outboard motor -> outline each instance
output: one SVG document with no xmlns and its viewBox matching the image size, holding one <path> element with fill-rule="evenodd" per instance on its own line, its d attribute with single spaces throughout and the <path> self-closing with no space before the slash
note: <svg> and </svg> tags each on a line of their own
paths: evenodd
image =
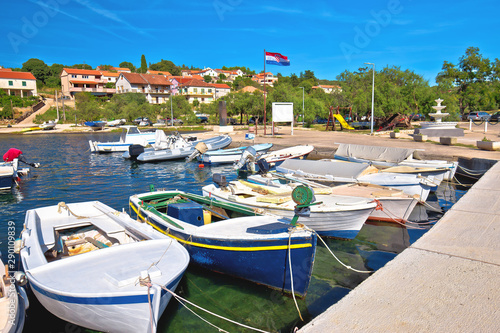
<svg viewBox="0 0 500 333">
<path fill-rule="evenodd" d="M 270 169 L 269 163 L 264 159 L 262 158 L 256 161 L 257 165 L 259 168 L 259 174 L 266 174 Z"/>
<path fill-rule="evenodd" d="M 208 147 L 207 146 L 204 142 L 200 142 L 195 146 L 195 150 L 191 154 L 186 160 L 186 162 L 189 162 L 196 158 L 198 156 L 203 154 L 208 151 Z"/>
<path fill-rule="evenodd" d="M 249 162 L 255 162 L 257 156 L 257 152 L 254 148 L 250 146 L 251 147 L 246 148 L 242 155 L 240 159 L 233 167 L 234 170 L 238 170 L 240 169 Z"/>
<path fill-rule="evenodd" d="M 129 146 L 129 151 L 130 159 L 133 160 L 137 160 L 137 157 L 145 151 L 143 146 L 142 145 L 134 144 Z"/>
<path fill-rule="evenodd" d="M 216 173 L 214 174 L 213 175 L 213 182 L 217 185 L 222 189 L 225 189 L 228 185 L 228 183 L 226 179 L 226 176 L 221 174 Z"/>
</svg>

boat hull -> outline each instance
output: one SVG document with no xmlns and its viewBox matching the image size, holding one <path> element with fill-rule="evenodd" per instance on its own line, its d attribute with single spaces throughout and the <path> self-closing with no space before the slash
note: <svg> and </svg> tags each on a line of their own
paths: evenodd
<svg viewBox="0 0 500 333">
<path fill-rule="evenodd" d="M 311 210 L 310 216 L 306 217 L 300 217 L 299 222 L 316 231 L 319 235 L 323 236 L 347 239 L 352 239 L 356 237 L 363 225 L 370 215 L 375 205 L 364 205 L 363 208 L 337 210 L 327 211 L 318 211 Z M 290 220 L 294 217 L 294 209 L 283 209 L 262 205 L 249 203 L 244 201 L 232 201 L 228 195 L 222 195 L 220 191 L 213 185 L 209 185 L 202 188 L 203 196 L 212 197 L 218 200 L 233 203 L 235 202 L 243 206 L 265 213 L 283 217 Z M 321 201 L 318 196 L 317 200 Z"/>
<path fill-rule="evenodd" d="M 151 225 L 157 230 L 175 239 L 187 249 L 190 255 L 192 262 L 203 268 L 244 279 L 276 289 L 297 294 L 301 296 L 305 296 L 311 278 L 316 249 L 316 235 L 309 232 L 305 234 L 303 230 L 289 236 L 286 232 L 276 236 L 264 235 L 249 235 L 244 232 L 238 237 L 231 237 L 222 235 L 204 234 L 202 230 L 196 230 L 189 228 L 185 230 L 164 222 L 161 217 L 151 213 L 140 206 L 141 197 L 131 198 L 130 205 L 141 219 Z M 248 224 L 245 223 L 243 230 L 250 226 L 268 224 L 278 219 L 252 216 Z M 241 223 L 233 219 L 233 221 L 215 222 L 215 224 L 228 222 L 236 224 Z M 292 268 L 291 273 L 288 259 L 289 251 L 291 256 Z M 293 276 L 293 290 L 291 282 Z"/>
<path fill-rule="evenodd" d="M 145 332 L 151 332 L 150 306 L 148 300 L 148 292 L 125 295 L 112 295 L 112 293 L 93 296 L 95 297 L 81 296 L 69 296 L 52 290 L 37 283 L 35 279 L 28 274 L 31 289 L 41 304 L 50 312 L 60 318 L 71 323 L 98 331 L 109 332 L 122 332 L 126 333 Z M 159 318 L 164 311 L 172 295 L 157 286 L 153 286 L 150 291 L 150 295 L 151 303 L 157 311 L 155 311 L 155 318 Z M 174 292 L 182 276 L 181 274 L 177 279 L 165 287 Z"/>
<path fill-rule="evenodd" d="M 162 288 L 174 291 L 189 263 L 189 256 L 186 250 L 175 241 L 162 236 L 150 227 L 132 220 L 127 214 L 118 212 L 99 202 L 85 202 L 37 208 L 26 212 L 26 218 L 21 238 L 23 244 L 20 253 L 20 258 L 31 288 L 41 304 L 58 317 L 75 324 L 95 330 L 109 332 L 155 332 L 157 322 L 172 295 Z M 139 283 L 141 277 L 151 284 Z"/>
<path fill-rule="evenodd" d="M 414 198 L 409 199 L 385 198 L 380 199 L 376 199 L 380 201 L 381 205 L 380 209 L 374 209 L 370 215 L 368 220 L 373 220 L 391 222 L 397 222 L 404 223 L 409 220 L 409 218 L 413 210 L 419 201 Z"/>
<path fill-rule="evenodd" d="M 193 141 L 192 144 L 186 147 L 171 149 L 162 149 L 156 150 L 153 148 L 146 148 L 143 153 L 137 156 L 137 161 L 144 162 L 150 162 L 170 160 L 181 159 L 188 157 L 195 151 L 195 147 L 198 142 L 204 142 L 206 145 L 208 150 L 210 151 L 224 148 L 230 145 L 232 141 L 231 137 L 225 135 L 198 141 Z M 123 158 L 130 159 L 130 154 L 128 150 L 123 153 Z"/>
<path fill-rule="evenodd" d="M 198 159 L 202 162 L 206 164 L 224 164 L 233 163 L 239 161 L 244 151 L 247 147 L 240 147 L 226 150 L 217 150 L 205 153 Z M 272 146 L 272 144 L 261 144 L 252 146 L 251 147 L 255 149 L 256 152 L 262 154 L 267 152 Z"/>
</svg>

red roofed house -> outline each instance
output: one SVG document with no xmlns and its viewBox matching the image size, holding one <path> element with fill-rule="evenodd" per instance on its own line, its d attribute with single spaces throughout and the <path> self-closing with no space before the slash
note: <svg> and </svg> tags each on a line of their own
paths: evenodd
<svg viewBox="0 0 500 333">
<path fill-rule="evenodd" d="M 260 84 L 260 85 L 264 85 L 264 81 L 266 84 L 266 85 L 273 86 L 274 82 L 275 82 L 279 79 L 270 72 L 265 72 L 267 73 L 262 73 L 254 75 L 253 74 L 252 80 Z"/>
<path fill-rule="evenodd" d="M 101 70 L 102 78 L 105 83 L 116 83 L 117 80 L 119 76 L 119 74 L 118 72 L 114 72 L 106 71 Z"/>
<path fill-rule="evenodd" d="M 216 72 L 220 75 L 220 74 L 224 74 L 226 77 L 226 81 L 234 81 L 235 78 L 239 76 L 243 76 L 245 73 L 239 69 L 235 70 L 229 70 L 215 69 Z"/>
<path fill-rule="evenodd" d="M 215 90 L 214 95 L 214 100 L 216 100 L 230 93 L 231 89 L 227 84 L 212 84 Z"/>
<path fill-rule="evenodd" d="M 182 83 L 179 87 L 179 94 L 185 96 L 187 100 L 191 103 L 197 100 L 201 103 L 211 103 L 214 99 L 214 95 L 215 89 L 212 84 L 207 83 L 201 80 L 193 79 L 185 83 Z"/>
<path fill-rule="evenodd" d="M 317 86 L 313 86 L 312 89 L 324 89 L 322 90 L 326 93 L 331 93 L 335 91 L 342 92 L 342 88 L 340 86 L 334 85 L 319 85 Z"/>
<path fill-rule="evenodd" d="M 0 89 L 4 90 L 8 95 L 13 96 L 25 97 L 28 96 L 37 96 L 36 78 L 29 72 L 19 72 L 7 70 L 2 70 L 0 73 Z"/>
<path fill-rule="evenodd" d="M 134 73 L 120 73 L 120 74 L 116 83 L 117 94 L 126 93 L 140 93 L 145 96 L 149 103 L 154 104 L 159 104 L 166 103 L 172 93 L 171 88 L 173 84 L 163 75 L 158 75 Z"/>
<path fill-rule="evenodd" d="M 74 99 L 75 94 L 79 92 L 88 92 L 95 96 L 107 96 L 111 97 L 116 91 L 114 88 L 105 88 L 106 83 L 108 82 L 100 71 L 95 70 L 91 70 L 68 68 L 63 68 L 61 75 L 61 88 L 63 96 L 68 96 L 72 99 Z"/>
</svg>

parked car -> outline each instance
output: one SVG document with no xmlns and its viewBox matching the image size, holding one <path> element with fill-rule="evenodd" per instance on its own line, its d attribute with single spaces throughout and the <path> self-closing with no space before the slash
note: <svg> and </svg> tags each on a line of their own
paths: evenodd
<svg viewBox="0 0 500 333">
<path fill-rule="evenodd" d="M 313 120 L 313 124 L 326 124 L 328 120 L 329 119 L 318 117 L 317 117 Z"/>
<path fill-rule="evenodd" d="M 425 115 L 418 113 L 416 114 L 411 114 L 410 116 L 410 120 L 413 121 L 425 121 Z"/>
<path fill-rule="evenodd" d="M 139 124 L 143 121 L 143 117 L 139 117 L 135 119 L 134 118 L 133 123 L 134 123 L 138 125 Z"/>
<path fill-rule="evenodd" d="M 255 123 L 255 121 L 256 117 L 252 117 L 248 120 L 248 124 L 250 125 L 254 125 Z M 263 118 L 260 118 L 259 116 L 258 120 L 258 124 L 262 124 L 263 122 Z"/>
<path fill-rule="evenodd" d="M 197 117 L 200 122 L 200 123 L 204 124 L 208 123 L 208 117 L 206 116 L 199 116 Z"/>
<path fill-rule="evenodd" d="M 176 126 L 183 125 L 183 121 L 180 119 L 174 118 L 173 121 L 174 126 Z M 172 123 L 171 118 L 167 118 L 166 121 L 167 125 L 171 125 Z"/>
<path fill-rule="evenodd" d="M 487 112 L 470 112 L 467 118 L 467 120 L 489 120 L 490 116 Z"/>
<path fill-rule="evenodd" d="M 151 126 L 152 124 L 152 122 L 146 117 L 145 117 L 139 122 L 139 126 Z"/>
<path fill-rule="evenodd" d="M 491 123 L 495 123 L 495 124 L 499 122 L 500 115 L 500 111 L 495 113 L 490 116 L 489 121 Z"/>
</svg>

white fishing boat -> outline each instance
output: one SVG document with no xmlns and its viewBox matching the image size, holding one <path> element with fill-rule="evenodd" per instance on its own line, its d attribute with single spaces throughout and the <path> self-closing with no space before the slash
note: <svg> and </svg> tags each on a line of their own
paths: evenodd
<svg viewBox="0 0 500 333">
<path fill-rule="evenodd" d="M 155 332 L 157 323 L 172 295 L 163 288 L 174 291 L 189 263 L 189 254 L 177 241 L 165 237 L 147 225 L 138 223 L 130 218 L 126 213 L 119 212 L 99 202 L 95 201 L 44 207 L 27 211 L 22 235 L 20 257 L 33 293 L 46 309 L 63 320 L 94 330 L 106 332 Z"/>
<path fill-rule="evenodd" d="M 0 332 L 5 333 L 21 333 L 23 330 L 25 320 L 26 312 L 29 306 L 27 294 L 22 286 L 25 282 L 25 275 L 20 272 L 9 272 L 9 264 L 5 265 L 5 269 L 3 269 L 4 264 L 0 258 L 0 263 L 2 267 L 0 275 Z"/>
<path fill-rule="evenodd" d="M 449 181 L 453 180 L 458 164 L 458 162 L 439 160 L 425 160 L 419 158 L 417 149 L 392 147 L 371 146 L 341 143 L 333 158 L 341 160 L 360 163 L 369 163 L 377 167 L 407 166 L 421 168 L 439 168 L 447 171 L 444 175 L 444 179 Z"/>
<path fill-rule="evenodd" d="M 115 119 L 117 120 L 108 121 L 107 120 L 106 125 L 110 127 L 114 127 L 118 126 L 123 125 L 126 123 L 126 119 Z"/>
<path fill-rule="evenodd" d="M 400 190 L 366 183 L 356 183 L 334 186 L 330 186 L 317 183 L 304 177 L 287 175 L 276 173 L 268 173 L 263 175 L 259 174 L 248 176 L 248 180 L 259 184 L 292 189 L 299 185 L 304 184 L 313 188 L 315 194 L 330 194 L 346 196 L 359 197 L 375 200 L 378 205 L 371 213 L 368 219 L 373 220 L 403 223 L 407 221 L 413 210 L 419 201 L 418 198 L 409 195 Z"/>
<path fill-rule="evenodd" d="M 42 129 L 45 130 L 50 130 L 54 129 L 56 125 L 56 121 L 51 120 L 46 122 L 45 122 L 38 126 Z"/>
<path fill-rule="evenodd" d="M 304 145 L 297 145 L 299 146 L 294 146 L 270 152 L 260 157 L 261 158 L 266 160 L 270 167 L 278 166 L 284 161 L 288 159 L 306 159 L 309 154 L 314 150 L 314 146 Z"/>
<path fill-rule="evenodd" d="M 123 152 L 127 151 L 132 144 L 144 146 L 150 145 L 155 142 L 155 132 L 141 132 L 137 126 L 131 125 L 125 125 L 119 127 L 122 128 L 122 132 L 120 136 L 119 141 L 111 142 L 99 142 L 90 140 L 89 143 L 91 152 L 103 153 L 114 152 Z"/>
<path fill-rule="evenodd" d="M 16 180 L 17 176 L 17 165 L 18 163 L 16 158 L 14 161 L 10 162 L 1 162 L 0 165 L 0 190 L 9 189 L 12 187 Z"/>
<path fill-rule="evenodd" d="M 310 216 L 299 218 L 301 223 L 315 230 L 319 235 L 339 238 L 354 239 L 376 205 L 376 203 L 369 199 L 332 195 L 315 195 L 316 201 L 321 203 L 310 207 Z M 282 189 L 274 187 L 250 183 L 242 180 L 229 182 L 227 186 L 218 187 L 213 184 L 202 187 L 203 195 L 227 202 L 237 203 L 262 213 L 267 213 L 283 217 L 290 220 L 294 217 L 295 204 L 292 200 L 290 189 Z"/>
<path fill-rule="evenodd" d="M 210 164 L 221 164 L 232 163 L 236 162 L 241 158 L 244 151 L 248 148 L 252 148 L 256 154 L 265 154 L 268 150 L 272 148 L 273 144 L 269 143 L 264 143 L 262 144 L 258 144 L 247 147 L 247 146 L 240 147 L 228 149 L 223 149 L 208 151 L 198 157 L 198 160 L 203 163 Z"/>
<path fill-rule="evenodd" d="M 141 146 L 131 145 L 128 151 L 123 152 L 123 158 L 136 160 L 143 162 L 151 162 L 178 159 L 186 158 L 193 159 L 199 154 L 201 154 L 207 151 L 215 150 L 224 148 L 230 145 L 232 141 L 231 137 L 227 135 L 222 135 L 198 141 L 190 141 L 183 137 L 178 133 L 168 136 L 161 130 L 157 130 L 155 142 L 151 148 L 145 148 Z"/>
<path fill-rule="evenodd" d="M 381 172 L 376 168 L 367 164 L 358 163 L 336 160 L 322 160 L 318 161 L 306 160 L 286 160 L 281 165 L 276 168 L 276 171 L 286 174 L 294 174 L 307 177 L 319 182 L 331 185 L 338 185 L 354 183 L 369 183 L 377 185 L 395 188 L 404 192 L 412 196 L 418 195 L 420 201 L 424 202 L 426 201 L 431 189 L 437 186 L 432 179 L 416 174 L 408 174 Z"/>
</svg>

